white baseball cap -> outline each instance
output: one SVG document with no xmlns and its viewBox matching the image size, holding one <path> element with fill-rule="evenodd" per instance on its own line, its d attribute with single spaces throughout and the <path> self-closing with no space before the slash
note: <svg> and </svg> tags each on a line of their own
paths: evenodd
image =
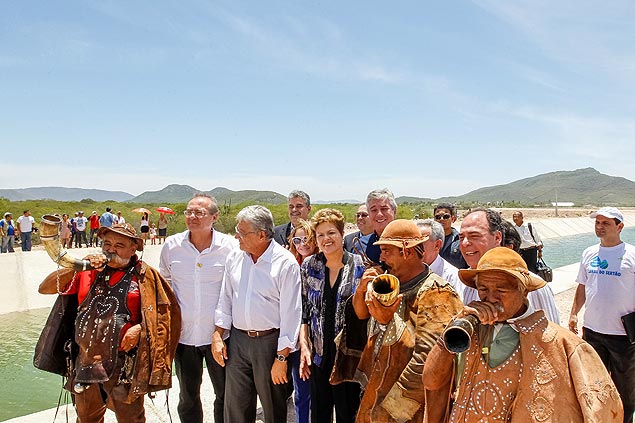
<svg viewBox="0 0 635 423">
<path fill-rule="evenodd" d="M 622 214 L 617 208 L 613 207 L 602 207 L 597 211 L 590 214 L 590 218 L 596 218 L 598 215 L 603 216 L 607 218 L 613 218 L 617 219 L 621 222 L 625 221 Z"/>
</svg>

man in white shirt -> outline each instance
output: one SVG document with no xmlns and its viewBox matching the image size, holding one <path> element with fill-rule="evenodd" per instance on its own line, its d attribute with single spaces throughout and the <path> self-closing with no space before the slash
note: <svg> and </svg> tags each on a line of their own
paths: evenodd
<svg viewBox="0 0 635 423">
<path fill-rule="evenodd" d="M 624 226 L 622 213 L 616 207 L 604 207 L 589 216 L 595 219 L 595 232 L 601 243 L 588 247 L 583 253 L 577 278 L 578 286 L 576 291 L 569 321 L 569 329 L 578 334 L 577 316 L 582 306 L 586 304 L 583 327 L 583 339 L 593 346 L 611 375 L 623 402 L 625 423 L 632 423 L 635 410 L 635 344 L 630 342 L 621 317 L 635 312 L 635 246 L 621 241 L 621 232 Z"/>
<path fill-rule="evenodd" d="M 175 369 L 180 387 L 178 411 L 181 422 L 203 423 L 203 411 L 200 396 L 204 360 L 213 386 L 215 395 L 214 408 L 214 423 L 223 423 L 224 396 L 225 390 L 225 370 L 213 358 L 211 350 L 211 335 L 214 330 L 213 312 L 216 308 L 220 294 L 227 256 L 237 244 L 232 237 L 214 230 L 212 225 L 218 220 L 219 212 L 216 200 L 207 194 L 196 194 L 188 203 L 184 213 L 187 230 L 167 238 L 161 251 L 159 269 L 162 276 L 170 283 L 180 305 L 182 318 L 182 325 L 180 337 L 175 357 Z"/>
<path fill-rule="evenodd" d="M 18 231 L 20 235 L 21 241 L 21 251 L 31 251 L 32 245 L 32 232 L 37 230 L 35 227 L 35 220 L 30 214 L 30 210 L 25 210 L 22 215 L 17 220 Z"/>
<path fill-rule="evenodd" d="M 445 232 L 442 224 L 432 219 L 426 219 L 416 223 L 420 230 L 422 236 L 429 238 L 423 243 L 424 251 L 423 258 L 423 262 L 428 265 L 431 271 L 440 276 L 452 286 L 463 301 L 463 290 L 465 286 L 458 277 L 458 269 L 440 256 L 440 251 L 443 245 L 445 237 Z"/>
<path fill-rule="evenodd" d="M 290 352 L 296 349 L 301 322 L 301 302 L 300 269 L 294 256 L 290 252 L 273 240 L 274 232 L 273 217 L 270 211 L 262 206 L 256 205 L 244 208 L 237 215 L 236 237 L 240 248 L 232 251 L 227 259 L 222 291 L 216 311 L 216 327 L 212 339 L 212 349 L 215 360 L 226 370 L 225 421 L 234 423 L 253 422 L 256 416 L 256 395 L 260 398 L 266 423 L 286 422 L 286 400 L 288 396 L 287 358 Z M 223 339 L 231 329 L 231 342 L 227 346 Z"/>
<path fill-rule="evenodd" d="M 88 241 L 86 231 L 88 219 L 84 216 L 83 211 L 78 211 L 78 216 L 75 220 L 76 227 L 75 242 L 75 248 L 82 248 L 82 238 L 86 247 L 88 247 Z"/>
<path fill-rule="evenodd" d="M 535 274 L 537 271 L 537 260 L 542 257 L 542 252 L 543 244 L 538 232 L 535 227 L 529 223 L 525 223 L 522 211 L 515 211 L 512 216 L 515 228 L 521 239 L 520 249 L 519 253 L 527 265 L 529 270 Z"/>
<path fill-rule="evenodd" d="M 122 212 L 120 211 L 118 211 L 116 217 L 116 223 L 121 224 L 125 223 L 125 218 L 122 216 Z"/>
<path fill-rule="evenodd" d="M 470 268 L 475 270 L 480 259 L 487 251 L 499 246 L 506 246 L 503 237 L 502 219 L 499 212 L 491 209 L 474 209 L 463 218 L 459 235 L 461 252 Z M 547 283 L 542 287 L 528 293 L 527 297 L 533 308 L 537 310 L 543 309 L 547 317 L 552 322 L 560 324 L 560 319 L 553 292 Z M 473 301 L 479 301 L 479 295 L 475 288 L 465 286 L 462 297 L 464 304 L 469 304 Z"/>
</svg>

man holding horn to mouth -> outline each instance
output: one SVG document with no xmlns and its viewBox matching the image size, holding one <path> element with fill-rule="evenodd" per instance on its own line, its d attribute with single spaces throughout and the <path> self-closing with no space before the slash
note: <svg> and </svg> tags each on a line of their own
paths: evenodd
<svg viewBox="0 0 635 423">
<path fill-rule="evenodd" d="M 486 252 L 479 261 L 476 269 L 460 270 L 459 277 L 464 284 L 477 290 L 481 301 L 472 301 L 456 317 L 476 316 L 480 322 L 473 330 L 467 350 L 457 357 L 451 350 L 450 337 L 439 337 L 426 362 L 423 377 L 427 400 L 426 422 L 474 423 L 487 421 L 528 423 L 535 422 L 568 423 L 595 422 L 599 423 L 622 422 L 623 411 L 619 395 L 600 359 L 591 346 L 564 328 L 547 320 L 544 310 L 535 310 L 527 299 L 527 293 L 544 286 L 545 282 L 528 271 L 526 264 L 520 255 L 509 248 L 497 247 Z M 456 390 L 453 394 L 454 403 L 449 411 L 453 378 Z M 431 417 L 431 410 L 448 411 Z"/>
<path fill-rule="evenodd" d="M 448 283 L 430 271 L 427 265 L 422 262 L 424 237 L 414 222 L 410 220 L 399 219 L 388 223 L 376 244 L 381 250 L 380 260 L 388 273 L 399 278 L 398 294 L 393 304 L 387 305 L 379 301 L 374 294 L 373 280 L 384 271 L 374 267 L 366 271 L 353 298 L 354 311 L 361 320 L 372 316 L 369 329 L 369 338 L 360 360 L 357 377 L 365 390 L 357 416 L 356 422 L 422 422 L 424 407 L 424 392 L 420 379 L 427 356 L 446 325 L 462 307 L 461 300 Z"/>
<path fill-rule="evenodd" d="M 143 397 L 146 393 L 169 388 L 171 384 L 171 366 L 179 338 L 181 320 L 179 306 L 169 285 L 157 270 L 142 262 L 135 252 L 144 250 L 143 240 L 137 236 L 132 225 L 123 223 L 101 228 L 96 235 L 103 240 L 102 248 L 103 254 L 92 254 L 85 257 L 92 269 L 76 272 L 72 269 L 64 269 L 51 273 L 40 285 L 39 292 L 45 294 L 58 294 L 66 296 L 77 296 L 78 309 L 74 327 L 74 341 L 79 347 L 66 388 L 72 391 L 79 421 L 86 423 L 102 421 L 107 405 L 114 411 L 119 422 L 133 423 L 145 421 Z M 62 351 L 55 354 L 66 354 Z"/>
</svg>

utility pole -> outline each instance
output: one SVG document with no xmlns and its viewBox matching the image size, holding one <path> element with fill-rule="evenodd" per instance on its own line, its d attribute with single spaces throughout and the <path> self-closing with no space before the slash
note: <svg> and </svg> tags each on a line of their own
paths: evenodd
<svg viewBox="0 0 635 423">
<path fill-rule="evenodd" d="M 557 177 L 557 173 L 554 175 L 555 179 L 555 216 L 558 217 L 558 192 Z"/>
</svg>

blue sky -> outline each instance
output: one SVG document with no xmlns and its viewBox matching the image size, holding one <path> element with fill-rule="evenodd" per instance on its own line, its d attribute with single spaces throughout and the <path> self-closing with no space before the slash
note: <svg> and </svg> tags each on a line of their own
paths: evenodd
<svg viewBox="0 0 635 423">
<path fill-rule="evenodd" d="M 592 167 L 607 174 L 635 180 L 633 149 L 635 130 L 635 4 L 631 1 L 450 1 L 446 2 L 322 1 L 183 1 L 3 2 L 0 7 L 0 139 L 5 147 L 0 157 L 0 188 L 62 186 L 122 190 L 135 195 L 176 182 L 204 190 L 215 188 L 272 190 L 284 194 L 295 188 L 306 190 L 315 200 L 362 199 L 373 188 L 389 187 L 395 194 L 438 198 L 553 171 Z"/>
</svg>

